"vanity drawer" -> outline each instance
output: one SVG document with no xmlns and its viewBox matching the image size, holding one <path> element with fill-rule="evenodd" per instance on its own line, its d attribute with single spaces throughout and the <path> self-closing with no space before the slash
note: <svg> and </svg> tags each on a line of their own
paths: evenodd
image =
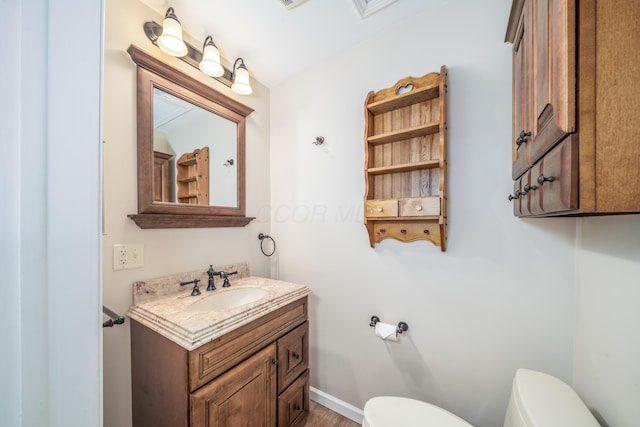
<svg viewBox="0 0 640 427">
<path fill-rule="evenodd" d="M 384 200 L 369 200 L 365 201 L 365 217 L 396 217 L 398 214 L 398 199 L 386 199 Z"/>
<path fill-rule="evenodd" d="M 278 393 L 280 393 L 285 389 L 303 372 L 308 368 L 308 332 L 309 328 L 308 321 L 301 325 L 281 338 L 277 342 L 278 378 Z"/>
<path fill-rule="evenodd" d="M 281 394 L 278 397 L 277 409 L 278 413 L 278 427 L 286 427 L 303 426 L 307 415 L 309 411 L 309 372 L 307 369 L 294 383 Z"/>
<path fill-rule="evenodd" d="M 299 300 L 268 314 L 257 320 L 228 333 L 194 350 L 189 352 L 189 389 L 193 391 L 247 358 L 272 342 L 279 339 L 299 325 L 307 320 L 307 296 Z M 307 355 L 305 350 L 305 364 Z"/>
<path fill-rule="evenodd" d="M 422 197 L 399 199 L 399 216 L 439 216 L 441 212 L 440 203 L 440 196 L 434 197 Z"/>
</svg>

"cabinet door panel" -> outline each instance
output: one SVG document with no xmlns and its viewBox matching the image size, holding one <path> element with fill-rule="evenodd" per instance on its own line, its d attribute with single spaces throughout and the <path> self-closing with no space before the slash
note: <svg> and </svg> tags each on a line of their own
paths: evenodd
<svg viewBox="0 0 640 427">
<path fill-rule="evenodd" d="M 535 60 L 536 64 L 534 109 L 535 115 L 535 132 L 529 149 L 530 162 L 534 163 L 546 152 L 570 133 L 575 132 L 576 73 L 575 62 L 576 49 L 575 28 L 575 0 L 536 0 L 535 5 L 535 28 L 536 32 L 535 51 Z"/>
<path fill-rule="evenodd" d="M 276 427 L 276 395 L 275 366 L 276 344 L 272 344 L 245 361 L 191 394 L 191 427 Z"/>
<path fill-rule="evenodd" d="M 533 98 L 532 94 L 533 66 L 532 56 L 533 52 L 531 2 L 527 1 L 524 5 L 514 45 L 513 62 L 513 138 L 512 145 L 513 149 L 512 170 L 512 176 L 514 180 L 521 176 L 529 166 L 528 157 L 528 141 L 530 141 L 533 128 L 531 105 Z"/>
</svg>

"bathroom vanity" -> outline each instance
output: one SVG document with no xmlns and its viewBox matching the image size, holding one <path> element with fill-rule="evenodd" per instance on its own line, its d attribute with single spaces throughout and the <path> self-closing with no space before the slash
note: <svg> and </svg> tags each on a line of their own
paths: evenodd
<svg viewBox="0 0 640 427">
<path fill-rule="evenodd" d="M 207 274 L 199 271 L 134 284 L 134 304 L 128 312 L 131 322 L 132 390 L 133 426 L 192 426 L 223 426 L 240 425 L 280 427 L 303 425 L 309 407 L 308 346 L 308 288 L 298 284 L 248 276 L 246 265 L 221 267 L 224 272 L 237 268 L 238 275 L 233 277 L 229 288 L 222 288 L 222 281 L 215 280 L 216 291 L 206 292 Z M 180 282 L 192 280 L 202 275 L 201 296 L 191 296 L 191 285 L 181 289 Z"/>
</svg>

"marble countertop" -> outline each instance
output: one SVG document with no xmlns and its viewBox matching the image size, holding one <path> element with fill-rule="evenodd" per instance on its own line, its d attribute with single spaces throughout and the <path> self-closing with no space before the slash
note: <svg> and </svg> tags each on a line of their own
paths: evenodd
<svg viewBox="0 0 640 427">
<path fill-rule="evenodd" d="M 193 350 L 208 342 L 299 299 L 312 293 L 308 287 L 294 283 L 252 276 L 245 276 L 239 271 L 238 278 L 230 278 L 231 287 L 223 288 L 216 282 L 217 290 L 210 292 L 206 291 L 207 281 L 200 282 L 201 296 L 191 296 L 192 285 L 185 286 L 188 289 L 180 289 L 179 279 L 175 288 L 176 278 L 185 276 L 172 276 L 152 281 L 134 283 L 134 304 L 127 313 L 129 317 L 157 332 L 188 350 Z M 267 292 L 265 296 L 246 304 L 221 310 L 198 311 L 190 307 L 195 303 L 204 299 L 229 292 L 241 288 L 260 288 Z M 162 291 L 154 290 L 154 284 Z M 172 288 L 179 291 L 170 292 Z"/>
</svg>

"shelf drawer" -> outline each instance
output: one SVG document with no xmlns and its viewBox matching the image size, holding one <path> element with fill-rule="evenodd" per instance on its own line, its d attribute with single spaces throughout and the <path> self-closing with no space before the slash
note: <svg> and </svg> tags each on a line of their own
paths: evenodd
<svg viewBox="0 0 640 427">
<path fill-rule="evenodd" d="M 424 197 L 400 199 L 398 200 L 399 208 L 399 216 L 439 216 L 441 212 L 440 197 Z"/>
<path fill-rule="evenodd" d="M 365 215 L 368 217 L 398 217 L 398 199 L 386 199 L 384 200 L 369 200 L 365 201 Z"/>
</svg>

